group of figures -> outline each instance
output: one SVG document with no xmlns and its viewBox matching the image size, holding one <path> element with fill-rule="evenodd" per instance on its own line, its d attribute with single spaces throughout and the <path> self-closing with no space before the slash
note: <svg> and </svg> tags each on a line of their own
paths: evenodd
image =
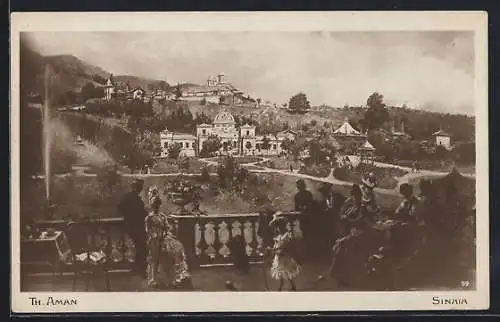
<svg viewBox="0 0 500 322">
<path fill-rule="evenodd" d="M 403 289 L 432 284 L 438 266 L 451 265 L 453 271 L 464 271 L 462 264 L 469 268 L 474 267 L 474 222 L 475 215 L 474 198 L 460 193 L 456 187 L 461 177 L 456 171 L 446 177 L 434 181 L 422 179 L 418 186 L 420 194 L 416 196 L 412 185 L 406 183 L 400 184 L 399 191 L 403 199 L 394 212 L 383 211 L 378 204 L 374 190 L 377 184 L 375 175 L 371 172 L 365 176 L 360 185 L 354 184 L 347 199 L 333 190 L 333 186 L 326 184 L 319 189 L 323 197 L 320 201 L 314 199 L 312 193 L 308 191 L 303 180 L 297 181 L 298 192 L 295 196 L 295 209 L 301 212 L 302 236 L 295 236 L 293 230 L 287 229 L 286 222 L 276 213 L 270 223 L 271 230 L 275 225 L 274 233 L 263 230 L 259 233 L 267 245 L 274 250 L 271 268 L 271 276 L 281 281 L 278 291 L 282 289 L 285 280 L 290 281 L 291 290 L 296 290 L 294 280 L 302 270 L 299 264 L 305 260 L 324 259 L 326 254 L 331 254 L 331 262 L 325 275 L 336 281 L 338 288 L 354 290 L 390 290 Z M 324 280 L 324 276 L 320 274 L 319 279 Z M 465 252 L 465 259 L 460 257 Z"/>
<path fill-rule="evenodd" d="M 373 173 L 366 175 L 359 184 L 353 184 L 348 197 L 336 192 L 331 184 L 325 184 L 319 190 L 322 196 L 321 200 L 315 200 L 302 179 L 296 182 L 298 191 L 294 198 L 295 210 L 300 212 L 301 235 L 289 227 L 289 220 L 279 212 L 269 209 L 263 212 L 259 222 L 258 235 L 262 238 L 271 277 L 279 282 L 280 292 L 288 281 L 291 291 L 297 290 L 295 280 L 303 270 L 304 261 L 324 260 L 326 254 L 330 254 L 331 260 L 326 273 L 317 277 L 323 281 L 325 275 L 336 281 L 339 288 L 357 290 L 391 290 L 410 287 L 411 283 L 417 284 L 434 273 L 436 265 L 459 265 L 455 255 L 465 250 L 469 252 L 468 265 L 474 266 L 473 254 L 475 213 L 474 200 L 460 193 L 457 187 L 457 179 L 464 178 L 453 172 L 445 178 L 433 181 L 422 179 L 418 186 L 421 194 L 415 196 L 412 185 L 405 183 L 400 185 L 399 191 L 403 199 L 394 212 L 383 211 L 379 205 L 374 190 L 378 181 Z M 140 196 L 143 186 L 143 180 L 134 180 L 131 192 L 124 196 L 119 206 L 136 249 L 136 272 L 144 277 L 149 288 L 175 288 L 186 284 L 190 279 L 185 250 L 173 231 L 174 224 L 171 218 L 160 211 L 161 199 L 159 189 L 151 186 L 148 190 L 149 214 Z M 238 247 L 236 238 L 231 248 L 235 267 L 248 269 L 248 258 L 245 259 L 244 242 Z M 403 281 L 411 281 L 406 286 Z"/>
<path fill-rule="evenodd" d="M 148 189 L 148 199 L 150 212 L 148 213 L 140 195 L 144 185 L 142 180 L 137 179 L 133 182 L 131 191 L 124 196 L 118 207 L 119 212 L 123 215 L 129 235 L 134 243 L 136 252 L 135 271 L 144 278 L 149 288 L 174 288 L 179 287 L 190 280 L 190 276 L 184 247 L 174 234 L 173 230 L 174 224 L 169 217 L 159 210 L 162 203 L 158 187 L 153 186 Z"/>
</svg>

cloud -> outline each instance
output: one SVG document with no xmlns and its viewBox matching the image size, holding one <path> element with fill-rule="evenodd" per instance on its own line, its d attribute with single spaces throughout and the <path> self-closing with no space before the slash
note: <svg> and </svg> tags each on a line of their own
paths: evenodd
<svg viewBox="0 0 500 322">
<path fill-rule="evenodd" d="M 171 83 L 185 81 L 201 83 L 209 76 L 223 71 L 232 83 L 251 94 L 280 104 L 288 101 L 290 96 L 300 91 L 306 92 L 312 104 L 327 104 L 335 106 L 364 104 L 368 96 L 375 90 L 383 93 L 388 103 L 399 105 L 405 103 L 410 106 L 430 108 L 437 111 L 473 114 L 473 34 L 464 32 L 316 32 L 312 33 L 266 32 L 210 33 L 206 32 L 98 33 L 37 33 L 31 35 L 41 52 L 45 54 L 73 54 L 80 58 L 117 74 L 129 74 L 166 80 Z"/>
</svg>

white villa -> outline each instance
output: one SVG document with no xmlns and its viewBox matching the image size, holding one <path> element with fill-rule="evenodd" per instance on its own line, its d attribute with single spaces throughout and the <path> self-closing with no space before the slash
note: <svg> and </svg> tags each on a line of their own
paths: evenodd
<svg viewBox="0 0 500 322">
<path fill-rule="evenodd" d="M 198 124 L 196 130 L 196 135 L 172 132 L 167 129 L 161 132 L 160 136 L 161 152 L 162 157 L 168 157 L 168 147 L 172 144 L 179 143 L 182 147 L 180 155 L 192 157 L 199 155 L 203 147 L 203 143 L 211 136 L 216 136 L 221 140 L 222 146 L 219 152 L 220 155 L 253 155 L 257 156 L 272 155 L 279 155 L 284 152 L 281 145 L 285 139 L 294 140 L 296 135 L 294 131 L 288 130 L 280 132 L 275 135 L 257 135 L 255 126 L 246 124 L 238 128 L 234 118 L 230 113 L 223 111 L 216 115 L 212 124 Z"/>
<path fill-rule="evenodd" d="M 198 141 L 198 154 L 201 150 L 204 142 L 212 135 L 219 136 L 223 145 L 220 152 L 230 154 L 253 155 L 280 155 L 283 151 L 281 144 L 285 138 L 295 139 L 295 132 L 289 130 L 281 132 L 276 135 L 256 135 L 256 130 L 255 126 L 246 124 L 237 129 L 236 124 L 233 116 L 227 112 L 220 112 L 214 119 L 213 124 L 201 124 L 197 126 L 196 133 Z"/>
<path fill-rule="evenodd" d="M 194 135 L 188 134 L 171 132 L 166 129 L 160 133 L 161 157 L 168 157 L 168 149 L 170 145 L 174 144 L 178 144 L 181 146 L 181 150 L 179 156 L 194 157 L 196 154 L 196 138 Z"/>
</svg>

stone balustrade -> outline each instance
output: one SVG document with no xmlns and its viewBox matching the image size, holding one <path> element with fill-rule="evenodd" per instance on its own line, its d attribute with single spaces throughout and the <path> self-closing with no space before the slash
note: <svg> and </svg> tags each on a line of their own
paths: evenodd
<svg viewBox="0 0 500 322">
<path fill-rule="evenodd" d="M 216 265 L 232 265 L 231 245 L 236 236 L 242 236 L 245 251 L 249 258 L 250 262 L 260 262 L 263 258 L 263 239 L 258 233 L 261 220 L 258 213 L 248 213 L 246 214 L 223 214 L 197 215 L 187 214 L 170 216 L 174 224 L 173 231 L 184 245 L 188 259 L 191 268 Z M 135 251 L 133 243 L 125 229 L 123 218 L 99 218 L 79 221 L 52 220 L 35 222 L 39 229 L 53 229 L 67 232 L 71 248 L 76 248 L 80 245 L 92 245 L 94 249 L 103 251 L 107 256 L 109 269 L 130 269 L 134 261 Z M 300 212 L 286 212 L 282 215 L 288 219 L 288 229 L 292 230 L 298 236 L 302 235 L 300 224 Z M 76 230 L 79 237 L 73 237 Z M 73 227 L 70 232 L 69 226 Z"/>
</svg>

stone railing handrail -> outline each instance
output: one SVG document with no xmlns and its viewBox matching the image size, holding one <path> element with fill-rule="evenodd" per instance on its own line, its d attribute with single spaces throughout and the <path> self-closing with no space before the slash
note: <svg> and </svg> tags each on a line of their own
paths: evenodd
<svg viewBox="0 0 500 322">
<path fill-rule="evenodd" d="M 38 224 L 46 226 L 51 225 L 60 225 L 68 223 L 88 223 L 92 222 L 113 223 L 118 223 L 124 221 L 124 217 L 100 217 L 98 218 L 92 218 L 77 220 L 69 219 L 37 220 L 33 221 Z M 179 214 L 170 215 L 168 216 L 176 219 L 189 218 L 222 218 L 245 217 L 259 217 L 260 213 L 257 212 L 253 213 L 237 213 L 215 214 Z M 301 212 L 293 211 L 286 211 L 281 213 L 283 216 L 292 215 L 299 215 Z"/>
<path fill-rule="evenodd" d="M 173 230 L 185 247 L 190 266 L 200 266 L 224 264 L 231 264 L 232 241 L 238 234 L 242 237 L 245 250 L 250 260 L 255 262 L 261 260 L 261 250 L 265 247 L 263 238 L 259 235 L 259 227 L 261 220 L 260 213 L 255 212 L 251 213 L 199 214 L 178 214 L 170 215 L 174 222 Z M 47 220 L 34 220 L 34 224 L 40 228 L 53 228 L 65 231 L 71 225 L 81 226 L 82 230 L 102 249 L 107 253 L 114 267 L 123 268 L 129 267 L 134 260 L 135 248 L 128 234 L 123 217 L 96 217 L 76 219 L 70 218 Z M 300 222 L 300 212 L 292 211 L 282 212 L 282 214 L 289 222 L 289 228 L 301 235 Z"/>
</svg>

